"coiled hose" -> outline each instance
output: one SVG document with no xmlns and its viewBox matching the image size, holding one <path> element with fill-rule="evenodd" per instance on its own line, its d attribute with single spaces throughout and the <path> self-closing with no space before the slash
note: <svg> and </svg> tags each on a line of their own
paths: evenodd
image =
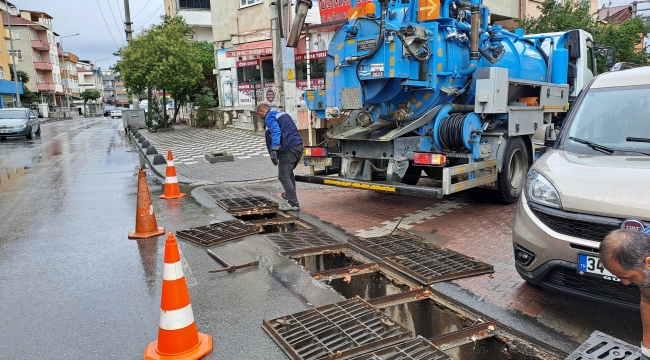
<svg viewBox="0 0 650 360">
<path fill-rule="evenodd" d="M 466 150 L 465 143 L 463 136 L 463 130 L 465 119 L 467 114 L 459 113 L 455 113 L 446 118 L 441 119 L 438 135 L 442 146 L 445 149 L 453 151 L 459 151 Z"/>
</svg>

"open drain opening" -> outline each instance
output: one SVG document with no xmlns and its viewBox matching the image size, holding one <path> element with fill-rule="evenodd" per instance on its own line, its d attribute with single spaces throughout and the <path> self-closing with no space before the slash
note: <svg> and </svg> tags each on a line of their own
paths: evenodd
<svg viewBox="0 0 650 360">
<path fill-rule="evenodd" d="M 404 292 L 411 290 L 407 285 L 399 285 L 389 279 L 381 273 L 377 272 L 369 273 L 361 274 L 348 277 L 332 279 L 323 279 L 322 281 L 327 284 L 344 297 L 350 299 L 356 296 L 366 300 Z"/>
<path fill-rule="evenodd" d="M 548 353 L 542 352 L 525 342 L 515 339 L 507 339 L 495 336 L 468 343 L 452 349 L 444 350 L 445 353 L 456 359 L 471 360 L 482 360 L 486 359 L 503 360 L 547 360 L 555 359 L 559 360 L 563 358 Z"/>
<path fill-rule="evenodd" d="M 304 267 L 306 271 L 312 274 L 330 270 L 348 267 L 361 264 L 363 263 L 356 260 L 341 252 L 342 253 L 331 253 L 308 256 L 293 258 L 295 262 Z"/>
<path fill-rule="evenodd" d="M 234 217 L 240 220 L 248 222 L 252 221 L 265 220 L 282 218 L 286 218 L 280 214 L 282 213 L 275 212 L 271 212 L 273 213 L 251 214 L 247 214 L 236 216 Z"/>
<path fill-rule="evenodd" d="M 308 229 L 310 228 L 307 224 L 303 222 L 298 218 L 294 217 L 283 212 L 270 212 L 266 213 L 260 213 L 237 215 L 234 217 L 249 224 L 260 226 L 262 227 L 264 233 L 277 233 L 290 232 Z"/>
</svg>

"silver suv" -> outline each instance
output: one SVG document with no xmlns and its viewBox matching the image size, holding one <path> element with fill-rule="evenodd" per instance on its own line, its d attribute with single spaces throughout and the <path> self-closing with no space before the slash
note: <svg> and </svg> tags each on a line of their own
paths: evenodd
<svg viewBox="0 0 650 360">
<path fill-rule="evenodd" d="M 650 227 L 650 66 L 607 73 L 594 78 L 583 90 L 574 104 L 552 148 L 532 166 L 527 176 L 524 193 L 519 202 L 513 227 L 513 243 L 517 272 L 528 282 L 552 290 L 628 307 L 638 307 L 640 296 L 637 286 L 625 286 L 603 267 L 599 259 L 599 243 L 610 231 L 621 228 L 634 228 L 640 230 Z"/>
</svg>

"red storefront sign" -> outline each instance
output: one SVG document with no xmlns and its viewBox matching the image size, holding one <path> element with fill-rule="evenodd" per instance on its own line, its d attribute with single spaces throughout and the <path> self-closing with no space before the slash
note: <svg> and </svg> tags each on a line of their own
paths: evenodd
<svg viewBox="0 0 650 360">
<path fill-rule="evenodd" d="M 254 60 L 248 60 L 238 61 L 236 62 L 236 66 L 237 68 L 246 67 L 259 66 L 260 64 L 260 60 L 258 59 Z"/>
<path fill-rule="evenodd" d="M 310 89 L 324 89 L 325 85 L 325 79 L 323 78 L 317 78 L 315 79 L 310 79 L 310 82 L 311 86 L 307 87 L 307 80 L 297 80 L 296 83 L 296 87 L 301 90 Z"/>
<path fill-rule="evenodd" d="M 320 13 L 321 19 L 321 24 L 324 24 L 344 20 L 346 20 L 348 15 L 348 11 L 351 7 L 352 0 L 319 0 Z M 371 0 L 356 0 L 356 8 L 364 5 Z"/>
<path fill-rule="evenodd" d="M 324 51 L 312 52 L 310 52 L 309 60 L 311 61 L 312 60 L 323 59 L 327 57 L 327 50 Z M 296 54 L 295 57 L 295 61 L 306 61 L 306 54 Z"/>
<path fill-rule="evenodd" d="M 264 101 L 263 97 L 268 92 L 268 90 L 274 87 L 274 82 L 266 82 L 262 84 L 258 83 L 254 84 L 250 83 L 242 83 L 238 84 L 239 100 L 240 104 L 253 104 L 254 98 L 254 91 L 258 102 Z M 268 103 L 272 103 L 273 101 L 267 99 Z"/>
<path fill-rule="evenodd" d="M 263 55 L 267 55 L 272 54 L 272 49 L 271 47 L 267 47 L 265 48 L 250 49 L 238 50 L 226 51 L 226 56 L 229 57 L 240 57 L 244 56 Z"/>
</svg>

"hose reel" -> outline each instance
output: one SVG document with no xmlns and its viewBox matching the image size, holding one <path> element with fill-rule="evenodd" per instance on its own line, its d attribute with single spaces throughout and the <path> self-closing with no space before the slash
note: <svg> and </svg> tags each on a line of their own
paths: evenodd
<svg viewBox="0 0 650 360">
<path fill-rule="evenodd" d="M 475 113 L 449 113 L 445 111 L 441 111 L 438 115 L 434 128 L 434 144 L 438 151 L 452 151 L 456 152 L 467 151 L 472 151 L 475 158 L 478 158 L 479 152 L 479 147 L 482 130 L 482 124 L 479 116 Z"/>
</svg>

